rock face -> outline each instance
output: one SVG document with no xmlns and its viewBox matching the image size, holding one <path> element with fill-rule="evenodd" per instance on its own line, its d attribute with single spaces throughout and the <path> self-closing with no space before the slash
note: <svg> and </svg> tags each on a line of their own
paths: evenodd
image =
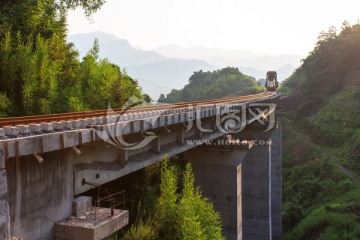
<svg viewBox="0 0 360 240">
<path fill-rule="evenodd" d="M 6 240 L 10 239 L 10 221 L 9 210 L 8 197 L 8 193 L 7 176 L 5 168 L 5 162 L 4 153 L 2 149 L 0 149 L 0 239 L 2 239 Z"/>
</svg>

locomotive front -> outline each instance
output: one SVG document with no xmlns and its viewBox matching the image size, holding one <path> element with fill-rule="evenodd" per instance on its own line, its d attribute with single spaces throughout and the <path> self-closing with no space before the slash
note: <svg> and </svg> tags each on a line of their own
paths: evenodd
<svg viewBox="0 0 360 240">
<path fill-rule="evenodd" d="M 275 92 L 278 86 L 277 75 L 276 71 L 268 71 L 266 75 L 266 79 L 265 86 L 268 92 Z"/>
</svg>

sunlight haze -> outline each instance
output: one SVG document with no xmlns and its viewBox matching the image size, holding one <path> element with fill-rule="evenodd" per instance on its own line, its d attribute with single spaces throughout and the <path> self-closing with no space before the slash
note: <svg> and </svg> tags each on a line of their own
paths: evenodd
<svg viewBox="0 0 360 240">
<path fill-rule="evenodd" d="M 101 31 L 114 34 L 120 38 L 126 39 L 134 46 L 150 49 L 170 44 L 175 44 L 185 47 L 197 46 L 218 47 L 223 49 L 244 50 L 276 54 L 299 54 L 305 57 L 312 49 L 320 31 L 327 30 L 332 24 L 339 30 L 342 22 L 346 20 L 353 24 L 357 22 L 359 17 L 360 2 L 355 0 L 335 1 L 287 1 L 283 0 L 269 1 L 265 0 L 251 1 L 227 0 L 222 1 L 206 0 L 191 1 L 187 0 L 178 1 L 174 0 L 155 0 L 151 1 L 137 0 L 109 0 L 92 18 L 92 23 L 88 21 L 80 9 L 70 12 L 68 16 L 68 24 L 69 34 L 82 33 L 96 31 Z"/>
</svg>

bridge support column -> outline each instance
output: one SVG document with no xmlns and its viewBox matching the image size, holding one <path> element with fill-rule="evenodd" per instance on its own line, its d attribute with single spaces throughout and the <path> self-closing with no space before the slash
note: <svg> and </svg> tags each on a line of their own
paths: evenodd
<svg viewBox="0 0 360 240">
<path fill-rule="evenodd" d="M 278 121 L 278 126 L 273 132 L 271 138 L 272 142 L 271 149 L 271 162 L 272 160 L 271 169 L 271 186 L 272 190 L 271 195 L 272 223 L 272 240 L 280 240 L 282 235 L 282 214 L 281 216 L 282 208 L 282 130 L 281 121 Z"/>
<path fill-rule="evenodd" d="M 254 144 L 248 152 L 242 163 L 242 216 L 243 222 L 242 235 L 244 240 L 254 239 L 259 240 L 267 240 L 271 239 L 272 230 L 271 227 L 272 222 L 271 205 L 271 197 L 272 193 L 271 182 L 271 140 L 267 137 L 262 138 L 260 133 L 254 140 Z"/>
<path fill-rule="evenodd" d="M 236 239 L 242 239 L 242 204 L 241 191 L 242 193 L 241 162 L 247 151 L 241 150 L 230 152 L 212 151 L 206 152 L 203 150 L 194 150 L 186 152 L 187 158 L 191 161 L 193 168 L 195 179 L 195 184 L 201 187 L 202 193 L 211 200 L 214 204 L 215 209 L 219 212 L 222 220 L 223 232 L 224 236 L 229 240 Z"/>
<path fill-rule="evenodd" d="M 7 174 L 5 168 L 5 158 L 3 149 L 0 146 L 0 239 L 2 239 L 6 240 L 10 239 L 10 216 L 9 212 L 8 193 Z"/>
<path fill-rule="evenodd" d="M 282 186 L 281 179 L 281 126 L 279 122 L 278 128 L 266 133 L 258 132 L 249 135 L 253 141 L 253 145 L 247 150 L 235 149 L 229 152 L 213 151 L 206 152 L 200 147 L 186 153 L 188 160 L 192 163 L 194 172 L 196 185 L 201 186 L 203 194 L 211 200 L 214 204 L 215 209 L 220 212 L 223 224 L 224 234 L 227 239 L 242 239 L 246 240 L 253 239 L 281 239 L 281 207 L 282 201 L 281 190 Z"/>
</svg>

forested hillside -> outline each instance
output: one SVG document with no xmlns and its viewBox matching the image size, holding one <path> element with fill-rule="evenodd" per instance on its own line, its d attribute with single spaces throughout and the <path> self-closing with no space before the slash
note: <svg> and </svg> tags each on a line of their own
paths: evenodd
<svg viewBox="0 0 360 240">
<path fill-rule="evenodd" d="M 177 102 L 190 101 L 202 100 L 219 98 L 251 94 L 263 91 L 262 87 L 252 77 L 242 74 L 237 68 L 227 67 L 219 70 L 204 72 L 201 70 L 195 73 L 189 78 L 189 82 L 183 89 L 179 90 L 173 89 L 166 97 L 162 94 L 158 101 L 161 102 L 173 103 Z"/>
<path fill-rule="evenodd" d="M 129 96 L 135 95 L 139 98 L 143 97 L 141 90 L 136 81 L 129 76 L 117 66 L 107 60 L 98 58 L 99 47 L 96 40 L 93 47 L 81 61 L 78 58 L 78 52 L 74 50 L 72 43 L 66 42 L 66 11 L 77 6 L 83 7 L 88 17 L 103 4 L 103 0 L 83 1 L 57 1 L 53 0 L 47 1 L 18 0 L 14 1 L 0 1 L 0 116 L 10 116 L 29 115 L 75 111 L 90 109 L 106 108 L 109 102 L 114 107 L 121 106 Z"/>
<path fill-rule="evenodd" d="M 322 32 L 319 37 L 314 49 L 304 61 L 302 65 L 283 85 L 281 91 L 290 95 L 283 99 L 282 103 L 287 109 L 287 116 L 283 120 L 284 129 L 283 196 L 283 221 L 284 239 L 360 239 L 360 182 L 358 177 L 360 173 L 360 41 L 360 24 L 351 26 L 345 21 L 339 34 L 333 26 L 326 32 Z"/>
</svg>

